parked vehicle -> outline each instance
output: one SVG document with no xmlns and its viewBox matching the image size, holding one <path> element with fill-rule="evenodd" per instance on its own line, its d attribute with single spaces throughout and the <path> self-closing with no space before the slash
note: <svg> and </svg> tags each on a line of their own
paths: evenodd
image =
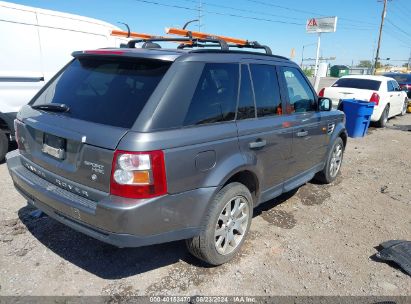
<svg viewBox="0 0 411 304">
<path fill-rule="evenodd" d="M 411 74 L 397 73 L 386 73 L 388 74 L 384 74 L 384 76 L 389 77 L 395 79 L 398 83 L 401 89 L 405 91 L 407 94 L 407 96 L 410 100 L 411 98 Z"/>
<path fill-rule="evenodd" d="M 374 111 L 371 117 L 371 121 L 376 123 L 380 127 L 385 127 L 388 119 L 397 115 L 405 115 L 407 108 L 407 97 L 405 92 L 399 86 L 395 79 L 383 76 L 363 75 L 352 75 L 342 77 L 335 82 L 331 87 L 320 89 L 319 96 L 330 98 L 334 108 L 339 108 L 342 99 L 355 99 L 373 102 L 375 103 Z"/>
<path fill-rule="evenodd" d="M 189 252 L 210 264 L 217 265 L 227 262 L 238 252 L 250 227 L 254 207 L 303 184 L 315 177 L 323 183 L 331 183 L 339 173 L 347 138 L 343 112 L 331 110 L 331 100 L 319 98 L 297 64 L 283 57 L 272 55 L 268 47 L 246 42 L 240 48 L 264 49 L 268 54 L 235 50 L 214 34 L 212 39 L 181 38 L 179 49 L 161 49 L 158 44 L 171 39 L 151 39 L 146 41 L 141 49 L 134 49 L 134 41 L 130 41 L 128 48 L 75 52 L 73 61 L 58 73 L 19 113 L 15 122 L 19 149 L 7 154 L 7 164 L 16 188 L 31 204 L 66 225 L 102 241 L 121 247 L 133 247 L 186 239 Z M 218 44 L 221 49 L 206 48 Z"/>
<path fill-rule="evenodd" d="M 70 61 L 73 49 L 85 49 L 107 47 L 119 47 L 121 42 L 127 42 L 127 39 L 111 36 L 111 31 L 118 28 L 108 23 L 98 20 L 70 14 L 36 8 L 0 1 L 0 46 L 0 56 L 2 60 L 0 67 L 0 161 L 3 160 L 9 145 L 9 141 L 14 139 L 14 132 L 13 121 L 20 108 L 27 103 L 54 74 Z"/>
</svg>

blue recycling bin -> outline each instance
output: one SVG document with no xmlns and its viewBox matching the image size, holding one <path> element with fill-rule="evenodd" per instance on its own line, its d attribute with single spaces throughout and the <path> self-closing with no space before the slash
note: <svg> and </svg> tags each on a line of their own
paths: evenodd
<svg viewBox="0 0 411 304">
<path fill-rule="evenodd" d="M 364 137 L 366 134 L 368 129 L 375 104 L 371 102 L 352 99 L 346 99 L 342 101 L 342 107 L 344 112 L 346 116 L 346 126 L 347 132 L 349 137 Z"/>
</svg>

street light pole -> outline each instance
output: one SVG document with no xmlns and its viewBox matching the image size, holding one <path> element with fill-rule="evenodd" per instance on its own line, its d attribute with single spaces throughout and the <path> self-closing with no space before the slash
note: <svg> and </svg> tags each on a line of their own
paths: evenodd
<svg viewBox="0 0 411 304">
<path fill-rule="evenodd" d="M 316 44 L 314 43 L 310 43 L 312 44 L 303 45 L 302 50 L 301 64 L 301 68 L 303 69 L 304 55 L 304 51 L 305 47 L 311 46 Z"/>
<path fill-rule="evenodd" d="M 317 49 L 316 54 L 315 69 L 314 76 L 318 76 L 317 75 L 319 60 L 320 49 L 321 37 L 321 33 L 318 33 Z"/>
</svg>

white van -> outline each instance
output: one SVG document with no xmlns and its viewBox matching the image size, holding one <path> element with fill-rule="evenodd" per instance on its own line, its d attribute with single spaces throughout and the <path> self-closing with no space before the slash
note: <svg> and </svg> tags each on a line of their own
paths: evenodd
<svg viewBox="0 0 411 304">
<path fill-rule="evenodd" d="M 22 105 L 27 104 L 30 100 L 49 79 L 72 59 L 71 55 L 73 51 L 106 47 L 119 47 L 121 43 L 128 42 L 125 38 L 111 36 L 112 30 L 120 30 L 119 28 L 111 24 L 98 20 L 81 16 L 36 8 L 0 1 L 0 145 L 0 162 L 3 158 L 8 149 L 9 141 L 13 140 L 14 132 L 13 122 L 16 114 Z"/>
</svg>

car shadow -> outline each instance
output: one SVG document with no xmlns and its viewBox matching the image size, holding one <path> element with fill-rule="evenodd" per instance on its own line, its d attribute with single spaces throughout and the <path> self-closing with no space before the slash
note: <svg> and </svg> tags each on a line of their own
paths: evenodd
<svg viewBox="0 0 411 304">
<path fill-rule="evenodd" d="M 301 186 L 297 188 L 283 194 L 275 198 L 261 204 L 257 206 L 254 210 L 253 217 L 256 217 L 260 215 L 264 212 L 269 210 L 283 203 L 295 195 L 298 191 Z"/>
<path fill-rule="evenodd" d="M 27 228 L 30 233 L 46 247 L 62 258 L 86 271 L 104 279 L 119 279 L 141 274 L 146 272 L 182 261 L 194 266 L 202 268 L 209 268 L 213 267 L 195 258 L 187 251 L 184 241 L 179 241 L 143 247 L 133 248 L 119 248 L 102 242 L 74 230 L 45 215 L 39 218 L 33 217 L 30 213 L 37 209 L 28 205 L 18 210 L 18 215 L 21 221 Z M 293 196 L 299 189 L 295 189 L 276 198 L 266 202 L 254 209 L 253 217 L 259 216 L 263 212 L 268 210 L 284 202 Z"/>
<path fill-rule="evenodd" d="M 136 248 L 118 248 L 94 239 L 72 229 L 45 215 L 39 218 L 34 218 L 29 214 L 36 209 L 30 206 L 25 206 L 18 211 L 18 215 L 23 224 L 27 227 L 28 231 L 46 247 L 65 260 L 103 279 L 120 279 L 136 275 L 169 265 L 174 264 L 182 260 L 194 266 L 203 267 L 207 267 L 207 265 L 198 261 L 189 254 L 185 246 L 184 241 L 178 241 L 162 244 Z"/>
</svg>

